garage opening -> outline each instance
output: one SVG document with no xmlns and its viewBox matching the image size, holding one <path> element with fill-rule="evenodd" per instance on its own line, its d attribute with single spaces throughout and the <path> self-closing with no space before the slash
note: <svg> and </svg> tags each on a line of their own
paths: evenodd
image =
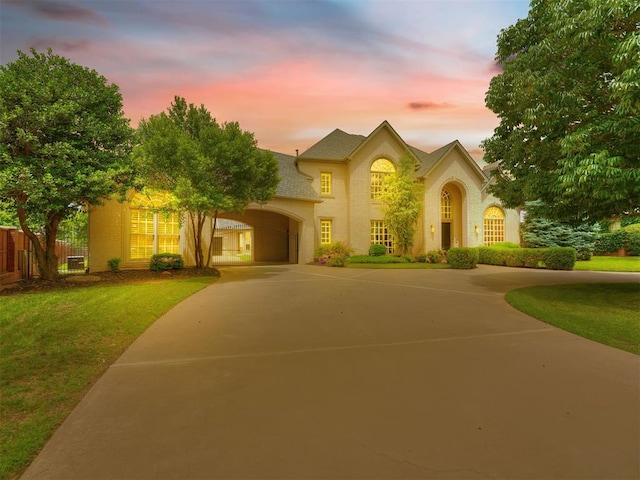
<svg viewBox="0 0 640 480">
<path fill-rule="evenodd" d="M 238 265 L 276 263 L 298 263 L 298 222 L 284 215 L 272 212 L 257 210 L 247 210 L 244 215 L 237 215 L 225 214 L 225 218 L 218 218 L 212 248 L 212 265 Z"/>
</svg>

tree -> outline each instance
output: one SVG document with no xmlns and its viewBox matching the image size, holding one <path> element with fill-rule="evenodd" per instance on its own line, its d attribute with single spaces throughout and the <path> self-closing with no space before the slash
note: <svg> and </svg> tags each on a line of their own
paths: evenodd
<svg viewBox="0 0 640 480">
<path fill-rule="evenodd" d="M 414 176 L 415 164 L 411 158 L 404 156 L 399 159 L 398 169 L 392 174 L 388 175 L 385 179 L 380 199 L 383 205 L 384 221 L 398 248 L 400 255 L 405 255 L 413 245 L 413 240 L 416 228 L 416 224 L 422 205 L 423 184 L 417 181 Z"/>
<path fill-rule="evenodd" d="M 530 204 L 527 204 L 527 213 L 524 221 L 521 226 L 522 239 L 525 247 L 532 248 L 557 247 L 572 247 L 577 251 L 577 260 L 589 260 L 593 254 L 594 248 L 600 229 L 598 224 L 590 224 L 573 225 L 550 220 L 546 218 L 536 216 L 531 213 Z"/>
<path fill-rule="evenodd" d="M 503 67 L 503 72 L 492 79 L 486 98 L 486 104 L 501 120 L 492 137 L 483 142 L 486 161 L 497 165 L 491 190 L 509 208 L 521 206 L 527 201 L 542 201 L 541 216 L 577 224 L 597 221 L 634 212 L 640 203 L 640 68 L 640 4 L 635 0 L 533 0 L 528 16 L 502 31 L 498 37 L 496 59 Z"/>
<path fill-rule="evenodd" d="M 133 132 L 122 113 L 122 98 L 117 85 L 111 84 L 94 70 L 71 63 L 68 59 L 53 54 L 51 50 L 44 54 L 31 49 L 31 56 L 19 51 L 17 60 L 0 68 L 0 203 L 15 210 L 20 226 L 33 245 L 41 278 L 48 280 L 58 278 L 58 258 L 55 252 L 57 231 L 61 221 L 77 212 L 78 206 L 97 204 L 104 198 L 118 191 L 124 192 L 134 179 L 129 153 Z"/>
<path fill-rule="evenodd" d="M 270 152 L 259 149 L 252 133 L 241 130 L 237 122 L 218 124 L 204 106 L 197 107 L 193 104 L 188 104 L 184 98 L 176 96 L 168 111 L 160 113 L 140 122 L 137 134 L 139 143 L 134 152 L 142 180 L 148 186 L 164 190 L 176 196 L 179 210 L 187 212 L 191 227 L 196 266 L 200 268 L 209 265 L 217 217 L 220 212 L 242 212 L 250 202 L 264 203 L 272 197 L 279 181 L 277 160 Z M 204 252 L 203 228 L 208 215 L 214 219 L 206 262 Z"/>
</svg>

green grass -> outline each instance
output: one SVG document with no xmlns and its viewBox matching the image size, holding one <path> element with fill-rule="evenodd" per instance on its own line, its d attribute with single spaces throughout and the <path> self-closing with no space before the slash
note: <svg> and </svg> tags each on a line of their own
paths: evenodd
<svg viewBox="0 0 640 480">
<path fill-rule="evenodd" d="M 517 309 L 549 324 L 597 342 L 640 355 L 640 283 L 612 283 L 610 284 L 591 284 L 536 286 L 517 289 L 507 293 L 506 300 Z"/>
<path fill-rule="evenodd" d="M 438 264 L 418 263 L 350 263 L 346 266 L 349 268 L 372 269 L 445 269 L 450 268 L 450 265 L 442 263 Z"/>
<path fill-rule="evenodd" d="M 0 480 L 12 479 L 22 471 L 91 386 L 135 339 L 160 316 L 182 300 L 213 282 L 216 277 L 195 277 L 134 284 L 104 286 L 11 295 L 0 298 Z"/>
<path fill-rule="evenodd" d="M 588 261 L 577 261 L 574 267 L 574 270 L 590 271 L 602 271 L 625 272 L 640 272 L 640 257 L 622 257 L 600 256 L 594 256 Z"/>
</svg>

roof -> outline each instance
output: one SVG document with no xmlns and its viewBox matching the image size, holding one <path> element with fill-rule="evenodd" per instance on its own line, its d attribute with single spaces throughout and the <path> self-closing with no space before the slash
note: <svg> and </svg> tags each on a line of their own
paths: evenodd
<svg viewBox="0 0 640 480">
<path fill-rule="evenodd" d="M 300 172 L 295 165 L 296 158 L 292 156 L 276 152 L 272 152 L 279 163 L 279 171 L 280 181 L 277 187 L 275 195 L 277 197 L 292 198 L 313 201 L 320 201 L 320 197 L 311 186 L 311 177 Z"/>
<path fill-rule="evenodd" d="M 339 129 L 335 130 L 312 146 L 303 153 L 299 155 L 298 159 L 315 159 L 341 161 L 345 160 L 352 152 L 366 140 L 366 136 L 349 134 Z"/>
</svg>

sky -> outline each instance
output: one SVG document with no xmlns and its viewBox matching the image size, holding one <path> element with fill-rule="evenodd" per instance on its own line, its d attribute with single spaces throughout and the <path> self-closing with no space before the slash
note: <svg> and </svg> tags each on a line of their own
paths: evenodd
<svg viewBox="0 0 640 480">
<path fill-rule="evenodd" d="M 16 51 L 53 49 L 54 53 L 91 68 L 119 86 L 123 99 L 124 114 L 135 128 L 140 119 L 167 110 L 176 94 L 197 105 L 203 104 L 219 122 L 238 121 L 242 129 L 253 132 L 260 147 L 287 154 L 301 153 L 336 128 L 352 134 L 367 135 L 386 119 L 407 143 L 430 152 L 456 139 L 479 161 L 482 157 L 480 142 L 491 135 L 499 119 L 483 105 L 490 79 L 501 71 L 494 62 L 497 34 L 528 14 L 529 3 L 523 0 L 0 0 L 0 63 L 4 65 L 16 59 Z"/>
</svg>

